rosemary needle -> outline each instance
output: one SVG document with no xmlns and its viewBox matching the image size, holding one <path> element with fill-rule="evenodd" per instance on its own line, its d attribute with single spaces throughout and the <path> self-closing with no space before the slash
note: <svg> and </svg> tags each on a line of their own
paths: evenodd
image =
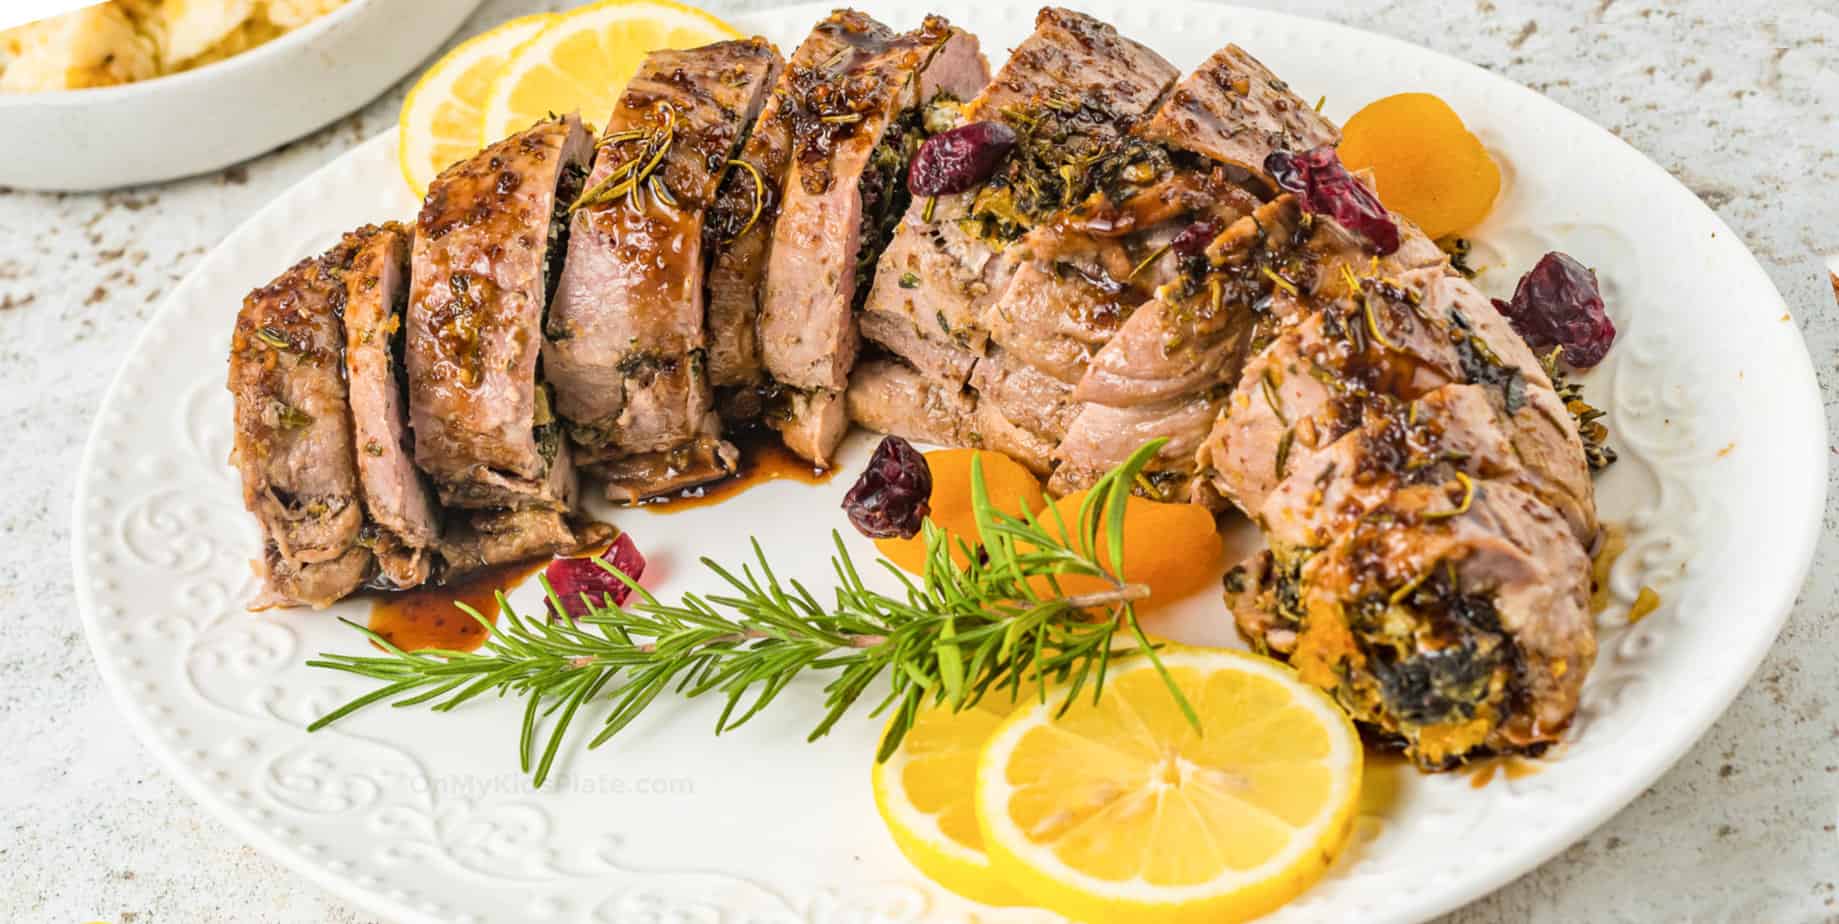
<svg viewBox="0 0 1839 924">
<path fill-rule="evenodd" d="M 1087 689 L 1096 701 L 1113 657 L 1149 657 L 1190 723 L 1199 731 L 1199 718 L 1175 684 L 1136 619 L 1135 602 L 1149 596 L 1149 588 L 1122 580 L 1123 520 L 1131 487 L 1164 441 L 1145 445 L 1091 488 L 1071 529 L 1051 507 L 1051 526 L 1029 512 L 1018 518 L 994 510 L 978 462 L 972 466 L 973 505 L 984 547 L 955 559 L 946 533 L 926 522 L 927 564 L 919 582 L 881 561 L 902 585 L 896 594 L 871 589 L 835 532 L 834 595 L 827 603 L 798 581 L 779 578 L 756 539 L 753 560 L 736 571 L 704 557 L 703 564 L 727 586 L 718 594 L 685 593 L 677 603 L 664 602 L 607 564 L 634 592 L 627 606 L 597 605 L 576 621 L 519 616 L 500 593 L 503 616 L 496 626 L 468 608 L 490 635 L 478 652 L 403 651 L 362 626 L 351 625 L 383 650 L 381 655 L 324 654 L 307 665 L 368 677 L 383 684 L 328 713 L 308 727 L 313 732 L 378 702 L 445 712 L 489 691 L 526 700 L 519 745 L 520 764 L 542 786 L 582 705 L 602 699 L 609 705 L 589 748 L 605 744 L 666 693 L 691 698 L 713 693 L 725 701 L 713 730 L 718 734 L 748 722 L 804 672 L 826 672 L 825 710 L 808 737 L 820 738 L 873 689 L 886 688 L 869 712 L 893 716 L 876 759 L 890 757 L 919 711 L 933 704 L 968 709 L 989 695 L 1046 699 L 1063 688 L 1068 706 Z M 1105 585 L 1093 593 L 1067 594 L 1059 580 L 1074 574 L 1097 578 Z M 561 612 L 560 601 L 545 581 L 551 609 Z"/>
</svg>

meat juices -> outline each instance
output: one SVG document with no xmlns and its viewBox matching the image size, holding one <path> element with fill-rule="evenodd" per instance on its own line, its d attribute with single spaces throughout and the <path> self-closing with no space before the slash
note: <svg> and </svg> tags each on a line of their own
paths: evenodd
<svg viewBox="0 0 1839 924">
<path fill-rule="evenodd" d="M 545 327 L 544 366 L 581 464 L 607 480 L 610 499 L 631 501 L 723 477 L 734 471 L 739 454 L 722 440 L 708 376 L 704 309 L 705 215 L 781 64 L 777 51 L 762 38 L 650 53 L 609 119 L 581 205 L 572 214 L 566 260 Z"/>
<path fill-rule="evenodd" d="M 571 115 L 543 121 L 446 170 L 432 183 L 416 227 L 406 349 L 411 424 L 415 435 L 415 463 L 432 478 L 442 503 L 458 508 L 572 510 L 577 488 L 576 473 L 539 364 L 544 319 L 566 244 L 566 208 L 582 185 L 593 145 L 578 116 Z"/>
<path fill-rule="evenodd" d="M 817 438 L 807 455 L 817 465 L 826 465 L 843 431 L 842 396 L 859 349 L 855 305 L 868 294 L 869 274 L 906 202 L 905 171 L 920 141 L 925 106 L 939 98 L 966 99 L 982 88 L 989 75 L 975 38 L 936 17 L 928 17 L 920 29 L 899 35 L 860 13 L 839 10 L 818 27 L 838 48 L 829 58 L 811 65 L 795 61 L 781 83 L 783 117 L 790 124 L 791 154 L 771 249 L 758 324 L 763 365 L 777 385 L 792 392 L 787 409 L 767 419 L 775 428 L 801 430 Z M 834 421 L 836 426 L 813 425 L 812 419 Z"/>
</svg>

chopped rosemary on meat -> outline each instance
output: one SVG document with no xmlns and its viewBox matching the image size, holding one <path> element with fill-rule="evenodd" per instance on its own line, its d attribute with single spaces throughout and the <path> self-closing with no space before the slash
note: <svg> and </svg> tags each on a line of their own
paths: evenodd
<svg viewBox="0 0 1839 924">
<path fill-rule="evenodd" d="M 278 425 L 282 430 L 293 430 L 302 429 L 312 424 L 315 419 L 304 411 L 290 405 L 276 401 L 275 412 Z"/>
<path fill-rule="evenodd" d="M 968 217 L 960 220 L 965 229 L 994 246 L 1006 245 L 1051 216 L 1100 195 L 1113 202 L 1125 201 L 1131 188 L 1144 185 L 1167 172 L 1171 157 L 1163 147 L 1115 130 L 1116 115 L 1088 104 L 1050 97 L 1002 107 L 997 114 L 1017 135 L 1017 144 L 1007 160 L 975 194 Z"/>
<path fill-rule="evenodd" d="M 255 336 L 263 342 L 276 350 L 289 351 L 293 350 L 293 345 L 287 338 L 284 332 L 272 326 L 263 326 L 256 331 Z"/>
<path fill-rule="evenodd" d="M 669 203 L 668 189 L 663 189 L 662 179 L 655 174 L 675 141 L 678 117 L 676 109 L 667 102 L 661 101 L 655 105 L 652 116 L 656 124 L 651 128 L 627 130 L 610 134 L 598 142 L 596 146 L 616 149 L 631 148 L 632 152 L 601 181 L 572 200 L 568 209 L 570 213 L 585 208 L 594 208 L 615 202 L 642 187 Z M 654 178 L 660 182 L 649 183 Z"/>
<path fill-rule="evenodd" d="M 920 710 L 936 705 L 971 709 L 987 696 L 1046 699 L 1051 691 L 1065 690 L 1068 704 L 1085 692 L 1098 698 L 1113 658 L 1146 657 L 1155 665 L 1188 721 L 1199 729 L 1196 713 L 1169 676 L 1137 620 L 1135 604 L 1150 593 L 1146 586 L 1127 582 L 1107 562 L 1121 562 L 1128 490 L 1165 441 L 1149 442 L 1092 486 L 1068 540 L 1064 524 L 1046 525 L 1031 512 L 1018 520 L 993 509 L 979 463 L 972 464 L 972 502 L 985 546 L 957 562 L 947 533 L 926 522 L 927 565 L 919 584 L 887 564 L 903 588 L 893 595 L 869 588 L 838 536 L 832 562 L 838 585 L 828 605 L 798 582 L 779 579 L 757 541 L 754 561 L 735 572 L 705 557 L 702 563 L 728 586 L 722 595 L 687 594 L 668 604 L 602 561 L 601 565 L 632 588 L 635 597 L 622 607 L 603 597 L 578 619 L 558 620 L 521 616 L 500 597 L 504 614 L 496 625 L 467 609 L 490 636 L 478 651 L 404 651 L 357 623 L 347 623 L 384 651 L 382 655 L 324 654 L 307 664 L 382 681 L 383 685 L 331 711 L 308 727 L 311 732 L 382 701 L 446 712 L 486 693 L 510 694 L 526 701 L 519 745 L 520 764 L 539 787 L 547 778 L 570 727 L 584 704 L 603 697 L 610 702 L 590 749 L 610 740 L 668 691 L 690 698 L 715 693 L 726 701 L 714 731 L 730 731 L 754 717 L 802 673 L 830 672 L 825 713 L 809 736 L 820 738 L 877 686 L 885 689 L 870 714 L 893 713 L 877 759 L 891 755 Z M 1075 575 L 1098 578 L 1103 589 L 1073 595 L 1060 590 L 1059 579 Z M 545 579 L 553 612 L 566 611 Z"/>
</svg>

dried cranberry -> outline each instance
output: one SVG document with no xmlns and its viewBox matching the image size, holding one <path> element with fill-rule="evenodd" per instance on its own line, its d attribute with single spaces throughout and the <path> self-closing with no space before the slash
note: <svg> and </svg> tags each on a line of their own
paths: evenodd
<svg viewBox="0 0 1839 924">
<path fill-rule="evenodd" d="M 1000 122 L 982 121 L 967 124 L 931 137 L 923 143 L 909 165 L 908 188 L 913 194 L 923 196 L 959 193 L 971 189 L 989 177 L 1017 143 L 1017 137 L 1012 129 Z"/>
<path fill-rule="evenodd" d="M 843 506 L 851 522 L 862 534 L 871 538 L 910 538 L 918 534 L 929 509 L 929 501 L 932 490 L 932 476 L 926 459 L 905 440 L 895 436 L 886 436 L 877 447 L 864 471 L 845 496 Z"/>
<path fill-rule="evenodd" d="M 1366 238 L 1374 252 L 1383 255 L 1396 251 L 1400 244 L 1399 231 L 1390 214 L 1370 188 L 1348 171 L 1340 162 L 1334 146 L 1325 145 L 1299 155 L 1277 150 L 1266 158 L 1264 168 L 1281 188 L 1295 195 L 1304 211 L 1330 217 L 1348 229 Z"/>
<path fill-rule="evenodd" d="M 1561 345 L 1565 362 L 1575 368 L 1588 368 L 1600 362 L 1607 354 L 1617 333 L 1612 320 L 1608 317 L 1595 273 L 1568 255 L 1555 251 L 1547 254 L 1519 281 L 1511 301 L 1494 300 L 1494 304 L 1533 350 L 1543 353 Z"/>
<path fill-rule="evenodd" d="M 1175 236 L 1169 243 L 1170 250 L 1179 258 L 1191 258 L 1203 254 L 1208 246 L 1220 233 L 1220 223 L 1213 219 L 1204 219 L 1190 224 Z"/>
<path fill-rule="evenodd" d="M 562 603 L 564 614 L 572 619 L 588 615 L 591 601 L 597 606 L 609 597 L 615 605 L 623 605 L 631 593 L 631 587 L 592 558 L 557 558 L 546 568 L 545 575 L 550 586 Z M 637 581 L 643 574 L 647 563 L 628 533 L 621 532 L 600 558 L 613 568 Z"/>
</svg>

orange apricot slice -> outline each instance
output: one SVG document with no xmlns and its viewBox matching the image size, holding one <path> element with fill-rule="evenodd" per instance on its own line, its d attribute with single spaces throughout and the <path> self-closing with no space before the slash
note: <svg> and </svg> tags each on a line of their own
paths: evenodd
<svg viewBox="0 0 1839 924">
<path fill-rule="evenodd" d="M 973 546 L 981 544 L 972 503 L 971 464 L 973 459 L 980 460 L 987 494 L 995 511 L 1019 517 L 1026 511 L 1038 511 L 1046 504 L 1041 484 L 1032 472 L 1002 453 L 976 449 L 944 449 L 925 453 L 932 477 L 929 519 L 949 534 L 953 558 L 962 566 L 968 562 L 957 540 L 961 538 Z M 882 555 L 902 569 L 923 576 L 926 559 L 924 532 L 909 539 L 893 538 L 874 540 Z"/>
<path fill-rule="evenodd" d="M 1466 127 L 1455 111 L 1441 99 L 1428 93 L 1405 93 L 1379 99 L 1365 106 L 1346 123 L 1338 150 L 1341 161 L 1350 170 L 1371 169 L 1382 203 L 1420 226 L 1433 239 L 1469 229 L 1486 218 L 1500 190 L 1501 172 L 1479 140 Z"/>
<path fill-rule="evenodd" d="M 1138 611 L 1154 610 L 1211 585 L 1218 575 L 1223 542 L 1212 513 L 1197 504 L 1156 502 L 1133 495 L 1128 499 L 1124 517 L 1123 542 L 1123 579 L 1150 587 L 1151 596 L 1138 604 Z M 1054 502 L 1053 510 L 1038 514 L 1049 533 L 1061 533 L 1061 527 L 1078 535 L 1080 512 L 1087 492 L 1077 491 Z M 1107 590 L 1109 585 L 1100 578 L 1068 574 L 1057 579 L 1063 593 L 1078 594 Z M 1098 558 L 1107 569 L 1114 568 L 1104 536 L 1107 518 L 1099 510 Z M 1047 592 L 1048 586 L 1044 580 L 1037 585 L 1037 592 Z"/>
</svg>

